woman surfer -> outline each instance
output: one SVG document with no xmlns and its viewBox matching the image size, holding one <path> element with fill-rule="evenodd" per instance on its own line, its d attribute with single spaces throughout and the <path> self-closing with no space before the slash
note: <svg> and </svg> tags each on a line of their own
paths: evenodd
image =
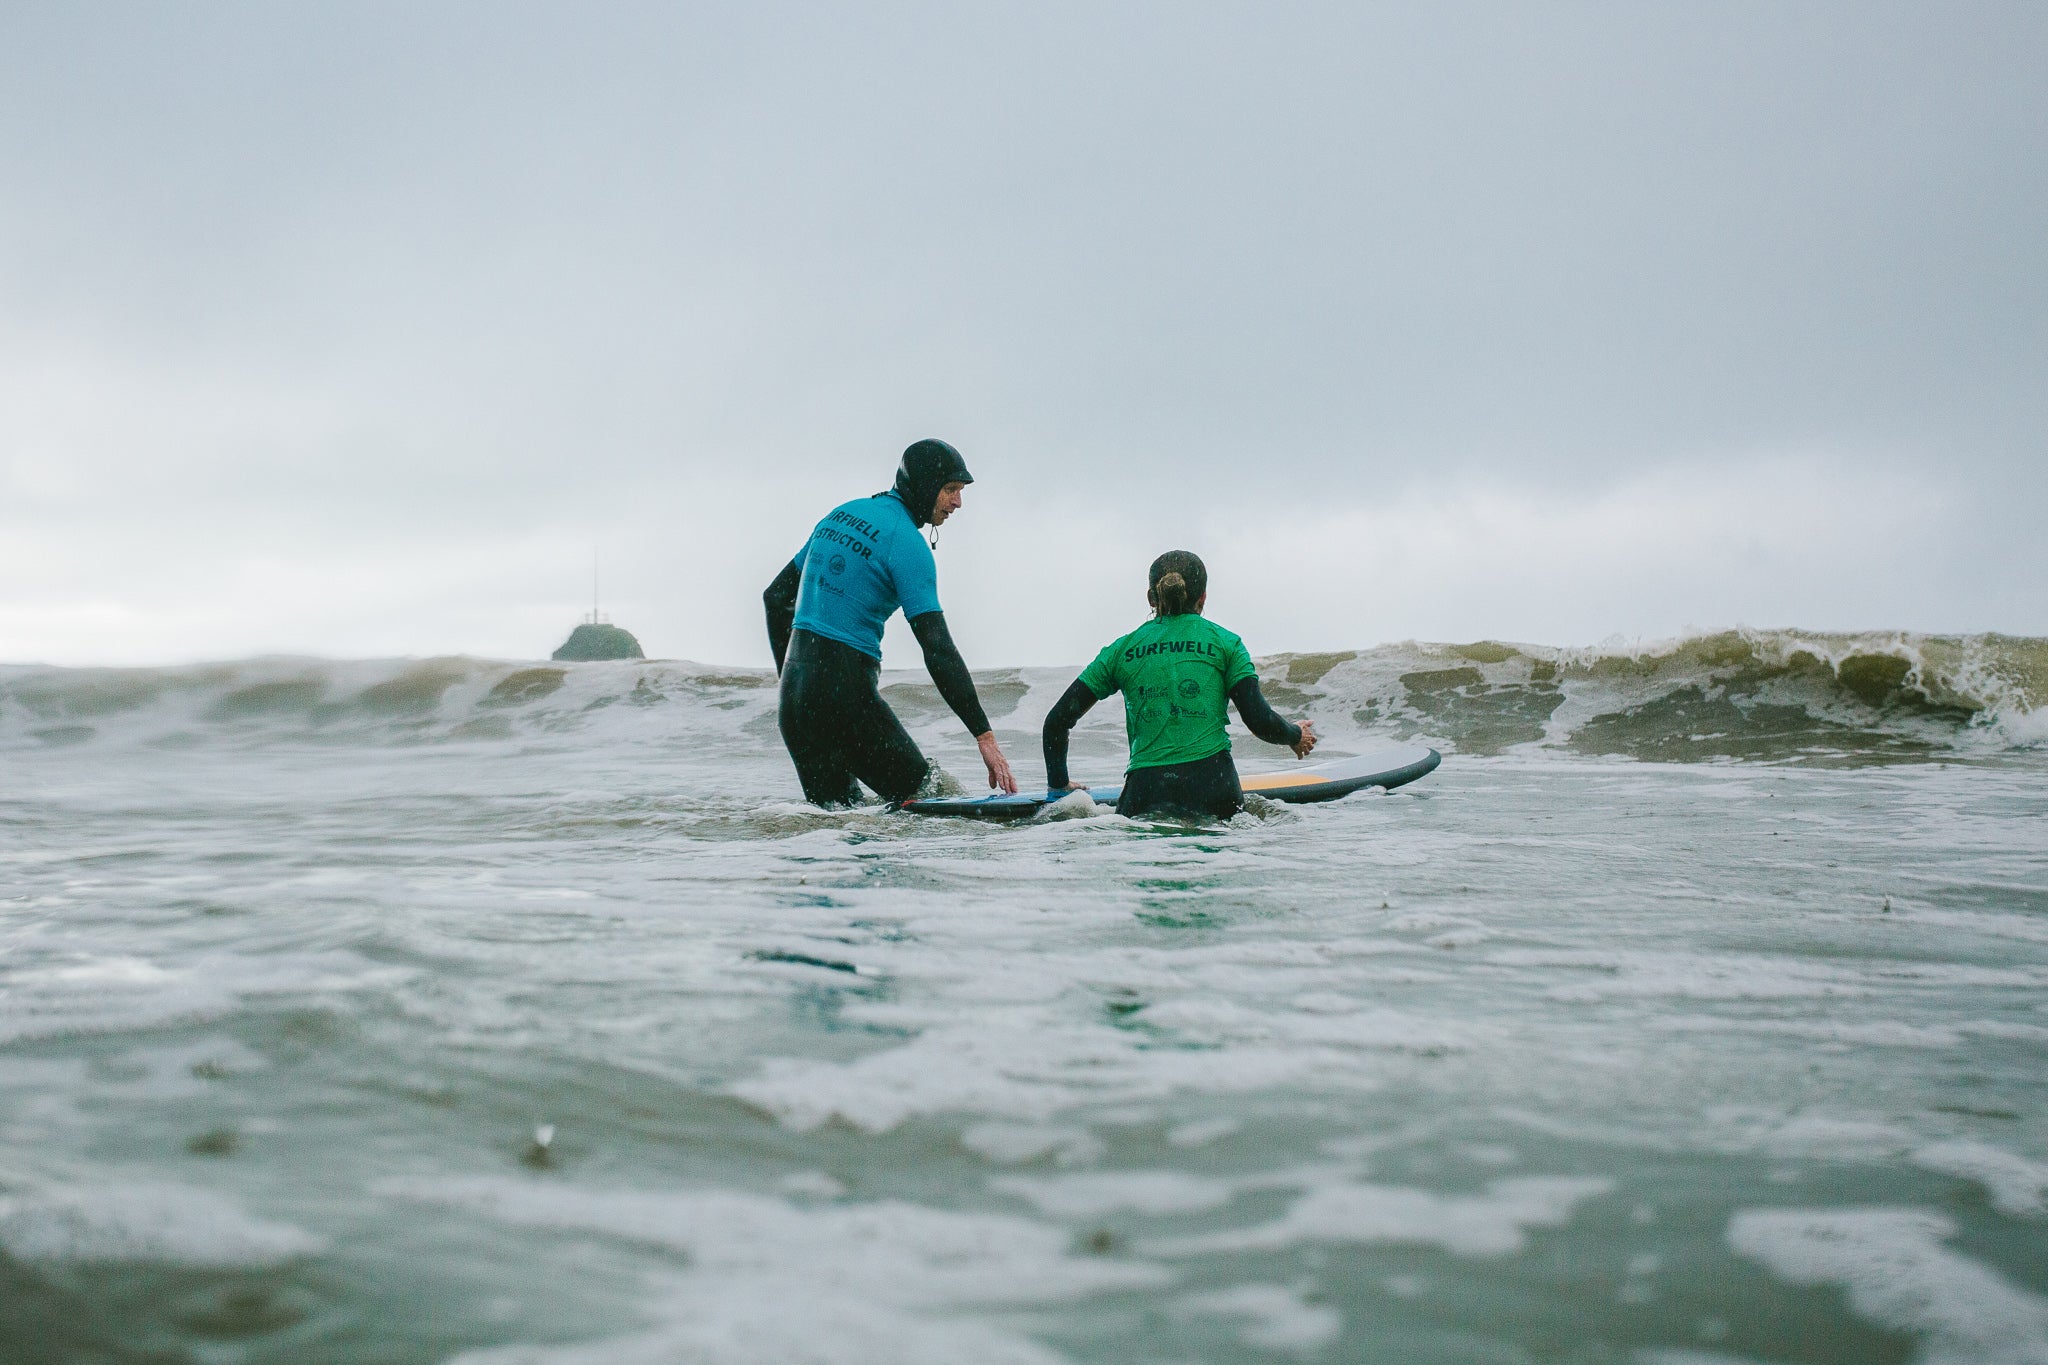
<svg viewBox="0 0 2048 1365">
<path fill-rule="evenodd" d="M 1158 557 L 1149 568 L 1147 598 L 1155 616 L 1104 649 L 1065 692 L 1044 722 L 1043 741 L 1049 787 L 1056 791 L 1070 786 L 1067 762 L 1069 731 L 1094 704 L 1120 690 L 1124 695 L 1130 760 L 1117 812 L 1126 816 L 1160 812 L 1228 818 L 1243 809 L 1243 795 L 1230 750 L 1225 699 L 1235 704 L 1246 726 L 1263 741 L 1287 746 L 1304 759 L 1317 744 L 1311 722 L 1288 723 L 1273 712 L 1262 695 L 1254 666 L 1241 638 L 1200 615 L 1206 603 L 1206 568 L 1193 552 L 1172 551 Z"/>
</svg>

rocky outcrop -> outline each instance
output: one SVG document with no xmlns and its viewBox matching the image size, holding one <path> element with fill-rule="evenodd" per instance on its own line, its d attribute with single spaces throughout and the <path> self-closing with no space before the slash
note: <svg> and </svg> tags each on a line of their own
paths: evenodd
<svg viewBox="0 0 2048 1365">
<path fill-rule="evenodd" d="M 586 622 L 575 627 L 570 636 L 550 657 L 556 661 L 592 661 L 645 658 L 643 650 L 635 637 L 623 628 L 611 624 Z"/>
</svg>

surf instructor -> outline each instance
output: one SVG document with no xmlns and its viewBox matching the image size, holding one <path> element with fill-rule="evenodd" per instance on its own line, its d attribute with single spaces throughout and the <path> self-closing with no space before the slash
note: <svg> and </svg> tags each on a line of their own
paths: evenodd
<svg viewBox="0 0 2048 1365">
<path fill-rule="evenodd" d="M 959 451 L 944 441 L 926 438 L 905 449 L 891 490 L 845 503 L 818 522 L 808 541 L 763 593 L 769 638 L 780 678 L 778 725 L 808 800 L 826 807 L 856 804 L 862 782 L 894 806 L 917 795 L 933 768 L 878 693 L 881 646 L 885 622 L 901 607 L 922 648 L 926 666 L 941 696 L 976 739 L 992 787 L 1014 794 L 1018 789 L 944 618 L 937 594 L 935 557 L 920 528 L 941 525 L 962 507 L 964 486 L 973 480 Z"/>
</svg>

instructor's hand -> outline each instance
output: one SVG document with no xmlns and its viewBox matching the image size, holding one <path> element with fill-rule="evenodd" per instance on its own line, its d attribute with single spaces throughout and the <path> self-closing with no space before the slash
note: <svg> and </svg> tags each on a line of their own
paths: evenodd
<svg viewBox="0 0 2048 1365">
<path fill-rule="evenodd" d="M 1297 758 L 1306 758 L 1318 742 L 1313 730 L 1313 723 L 1304 719 L 1298 723 L 1301 734 L 1300 740 L 1291 747 Z"/>
<path fill-rule="evenodd" d="M 1018 787 L 1007 760 L 1002 753 L 992 730 L 975 737 L 986 767 L 990 786 L 1008 794 L 1016 794 Z"/>
</svg>

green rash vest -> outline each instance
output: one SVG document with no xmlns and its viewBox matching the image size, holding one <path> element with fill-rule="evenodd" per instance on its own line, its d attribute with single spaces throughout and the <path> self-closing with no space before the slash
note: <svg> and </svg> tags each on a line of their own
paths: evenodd
<svg viewBox="0 0 2048 1365">
<path fill-rule="evenodd" d="M 1200 760 L 1230 749 L 1226 707 L 1228 690 L 1257 673 L 1241 638 L 1195 613 L 1155 618 L 1105 648 L 1079 677 L 1099 701 L 1120 690 L 1124 695 L 1131 770 Z"/>
</svg>

